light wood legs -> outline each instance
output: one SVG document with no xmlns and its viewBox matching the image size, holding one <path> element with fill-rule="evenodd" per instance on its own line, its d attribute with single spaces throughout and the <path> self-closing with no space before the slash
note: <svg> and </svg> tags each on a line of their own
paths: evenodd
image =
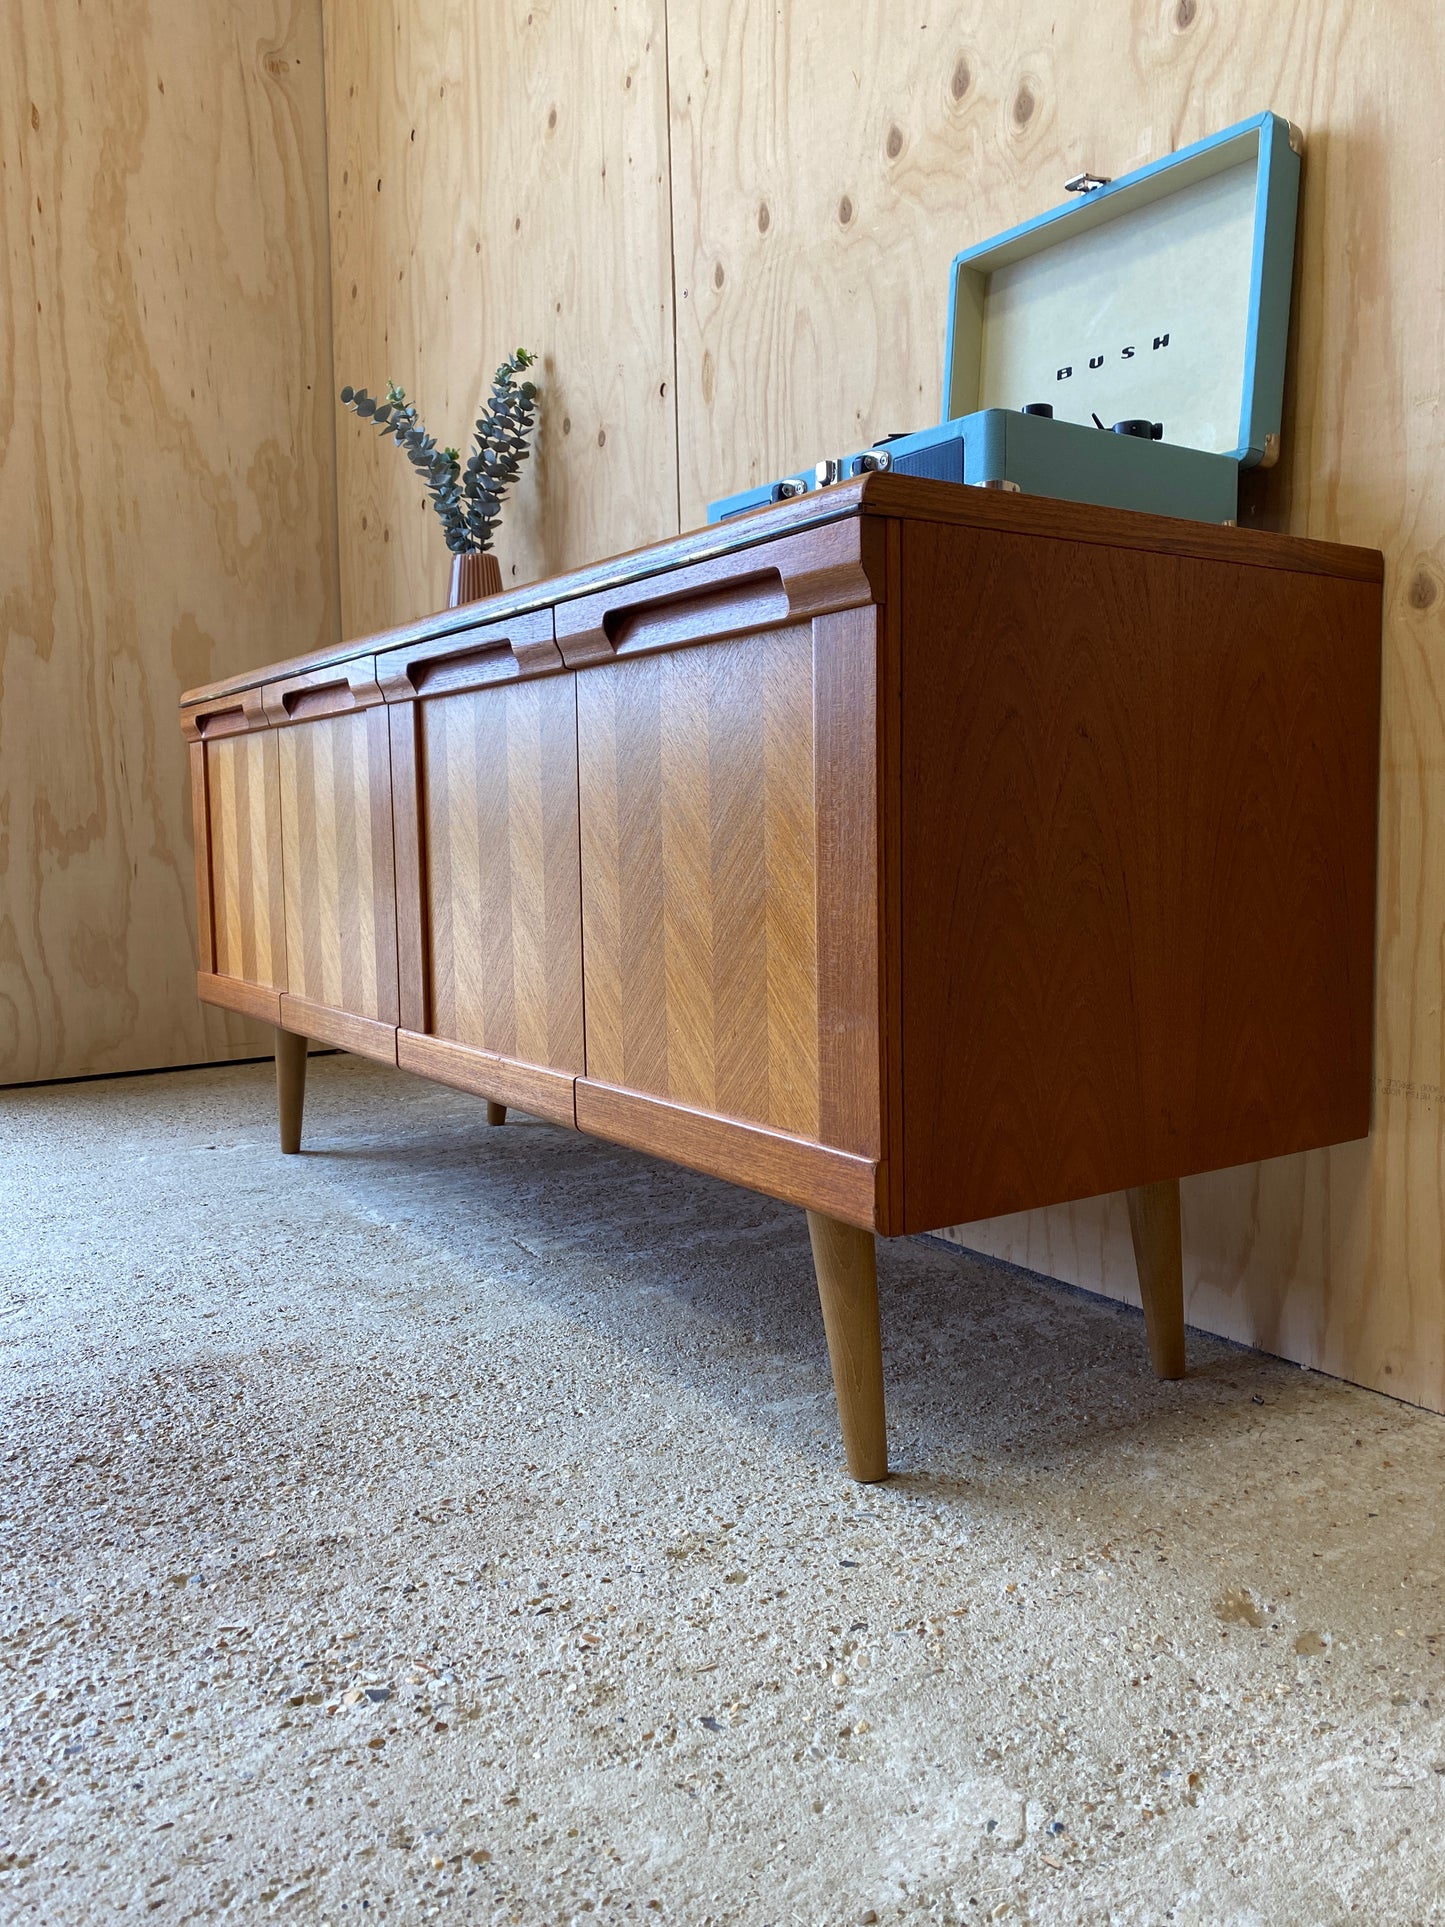
<svg viewBox="0 0 1445 1927">
<path fill-rule="evenodd" d="M 1175 1380 L 1186 1375 L 1179 1183 L 1176 1179 L 1130 1189 L 1126 1195 L 1151 1361 L 1157 1377 Z"/>
<path fill-rule="evenodd" d="M 487 1123 L 492 1126 L 499 1126 L 505 1123 L 507 1114 L 507 1106 L 489 1099 L 486 1102 Z"/>
<path fill-rule="evenodd" d="M 276 1028 L 276 1063 L 278 1106 L 281 1150 L 288 1155 L 300 1152 L 307 1062 L 307 1040 L 305 1036 Z"/>
<path fill-rule="evenodd" d="M 887 1448 L 874 1235 L 809 1210 L 807 1216 L 842 1433 L 850 1475 L 858 1482 L 876 1482 L 888 1477 Z"/>
</svg>

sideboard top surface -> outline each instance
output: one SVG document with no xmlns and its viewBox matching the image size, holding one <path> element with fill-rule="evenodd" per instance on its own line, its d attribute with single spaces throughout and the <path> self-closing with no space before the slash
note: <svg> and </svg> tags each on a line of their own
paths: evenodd
<svg viewBox="0 0 1445 1927">
<path fill-rule="evenodd" d="M 884 473 L 789 501 L 455 609 L 442 610 L 403 626 L 251 670 L 184 693 L 182 708 L 257 688 L 268 682 L 520 616 L 825 525 L 871 516 L 968 526 L 1021 535 L 1221 561 L 1237 565 L 1377 582 L 1383 580 L 1383 559 L 1379 551 L 1260 531 L 1234 528 L 891 475 Z"/>
</svg>

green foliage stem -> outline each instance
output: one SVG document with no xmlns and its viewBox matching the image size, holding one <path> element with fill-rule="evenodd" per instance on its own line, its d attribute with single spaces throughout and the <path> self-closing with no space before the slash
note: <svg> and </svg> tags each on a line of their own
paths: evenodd
<svg viewBox="0 0 1445 1927">
<path fill-rule="evenodd" d="M 402 389 L 391 382 L 381 402 L 365 391 L 343 386 L 339 399 L 361 419 L 373 421 L 379 432 L 390 436 L 416 470 L 442 524 L 447 547 L 454 554 L 489 551 L 500 518 L 503 499 L 517 479 L 529 449 L 540 391 L 532 381 L 517 378 L 535 363 L 536 355 L 520 348 L 497 369 L 488 398 L 475 424 L 473 451 L 463 466 L 459 449 L 439 447 Z"/>
</svg>

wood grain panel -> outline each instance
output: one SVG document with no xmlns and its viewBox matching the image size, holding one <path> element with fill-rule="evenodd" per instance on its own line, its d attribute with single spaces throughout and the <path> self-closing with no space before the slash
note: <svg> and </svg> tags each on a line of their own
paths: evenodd
<svg viewBox="0 0 1445 1927">
<path fill-rule="evenodd" d="M 496 363 L 520 341 L 540 352 L 543 401 L 537 453 L 506 516 L 499 549 L 505 581 L 524 581 L 676 532 L 677 514 L 663 0 L 544 0 L 524 8 L 427 8 L 406 0 L 359 8 L 327 2 L 326 15 L 335 356 L 338 378 L 377 389 L 390 376 L 403 383 L 441 439 L 463 443 Z M 378 628 L 442 604 L 448 563 L 431 513 L 397 451 L 347 417 L 338 438 L 346 633 Z"/>
<path fill-rule="evenodd" d="M 333 643 L 338 633 L 319 0 L 260 0 L 241 11 L 215 0 L 162 8 L 123 0 L 99 10 L 14 0 L 0 14 L 0 252 L 0 838 L 0 1083 L 183 1063 L 270 1049 L 261 1030 L 197 1003 L 188 763 L 173 717 L 177 693 L 277 653 Z"/>
<path fill-rule="evenodd" d="M 282 827 L 280 793 L 280 762 L 275 733 L 263 730 L 206 743 L 211 866 L 211 892 L 215 974 L 280 990 L 287 985 L 287 951 L 282 876 Z"/>
<path fill-rule="evenodd" d="M 906 1225 L 914 1230 L 1045 1200 L 1079 1197 L 1363 1136 L 1369 1125 L 1379 678 L 1379 590 L 1364 584 L 992 536 L 909 523 L 903 530 L 903 931 Z"/>
<path fill-rule="evenodd" d="M 983 60 L 1031 63 L 1033 42 L 1048 56 L 1056 25 L 1039 17 L 1033 35 L 1011 14 L 987 20 L 971 7 L 893 7 L 874 0 L 846 0 L 838 7 L 756 9 L 736 0 L 670 0 L 669 17 L 679 410 L 680 510 L 683 527 L 703 519 L 707 500 L 938 418 L 947 271 L 953 252 L 1018 218 L 989 220 L 1019 186 L 1018 138 L 1008 139 L 1008 108 Z M 1059 173 L 1040 207 L 1058 197 Z"/>
<path fill-rule="evenodd" d="M 802 626 L 582 671 L 578 679 L 588 1078 L 754 1122 L 806 1139 L 820 1135 L 820 1091 L 812 633 Z"/>
<path fill-rule="evenodd" d="M 879 617 L 880 660 L 876 683 L 880 713 L 878 740 L 878 806 L 880 819 L 878 917 L 880 1064 L 885 1130 L 883 1145 L 888 1184 L 887 1221 L 891 1227 L 903 1224 L 902 976 L 901 965 L 902 805 L 901 706 L 902 646 L 901 523 L 895 520 L 888 525 L 886 580 L 888 597 Z"/>
<path fill-rule="evenodd" d="M 392 782 L 393 836 L 397 921 L 399 1026 L 415 1032 L 424 1031 L 427 1023 L 428 970 L 427 899 L 422 840 L 419 705 L 404 702 L 388 709 Z"/>
<path fill-rule="evenodd" d="M 817 1011 L 819 1022 L 819 1134 L 823 1141 L 879 1158 L 882 1148 L 883 1080 L 881 945 L 884 939 L 884 900 L 880 885 L 880 682 L 885 662 L 879 648 L 880 614 L 871 606 L 821 618 L 813 626 L 816 835 Z"/>
<path fill-rule="evenodd" d="M 421 805 L 429 959 L 430 1029 L 435 1035 L 498 1056 L 575 1074 L 583 1064 L 582 962 L 578 859 L 576 678 L 566 675 L 499 685 L 421 703 Z"/>
<path fill-rule="evenodd" d="M 309 1002 L 394 1027 L 398 1022 L 396 921 L 388 727 L 385 707 L 375 706 L 274 731 L 279 760 L 289 992 Z"/>
<path fill-rule="evenodd" d="M 206 749 L 201 740 L 190 742 L 188 751 L 191 783 L 191 823 L 193 843 L 198 972 L 206 974 L 213 973 L 215 965 L 215 947 L 210 814 L 209 806 Z"/>
</svg>

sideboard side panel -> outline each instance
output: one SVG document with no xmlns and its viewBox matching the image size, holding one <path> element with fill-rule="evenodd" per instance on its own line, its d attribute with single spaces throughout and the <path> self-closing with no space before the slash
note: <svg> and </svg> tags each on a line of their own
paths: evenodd
<svg viewBox="0 0 1445 1927">
<path fill-rule="evenodd" d="M 998 532 L 967 533 L 917 521 L 904 527 L 903 793 L 905 1229 L 922 1230 L 1285 1154 L 1363 1135 L 1369 1126 L 1379 679 L 1379 588 L 1371 582 Z"/>
</svg>

